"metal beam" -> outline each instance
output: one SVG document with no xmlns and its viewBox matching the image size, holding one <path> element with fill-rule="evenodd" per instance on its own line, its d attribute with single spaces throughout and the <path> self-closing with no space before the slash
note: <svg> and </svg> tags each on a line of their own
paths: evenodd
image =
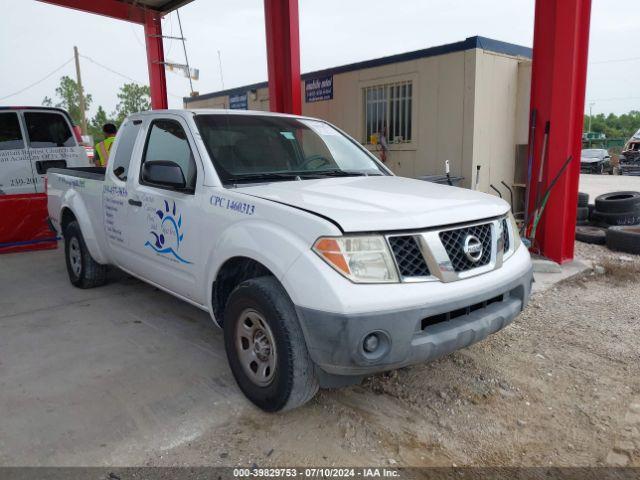
<svg viewBox="0 0 640 480">
<path fill-rule="evenodd" d="M 161 22 L 161 13 L 147 9 L 144 27 L 146 45 L 152 109 L 167 109 L 168 106 L 165 69 Z"/>
<path fill-rule="evenodd" d="M 116 0 L 37 0 L 45 3 L 109 17 L 141 24 L 145 24 L 145 9 L 142 7 Z"/>
<path fill-rule="evenodd" d="M 268 75 L 270 110 L 276 112 L 301 114 L 300 63 L 298 0 L 264 0 L 266 40 L 267 47 Z"/>
<path fill-rule="evenodd" d="M 544 160 L 542 190 L 544 192 L 570 155 L 574 158 L 552 189 L 537 232 L 534 246 L 545 256 L 559 263 L 573 260 L 580 161 L 581 139 L 583 122 L 591 4 L 591 0 L 536 0 L 531 92 L 531 110 L 536 109 L 536 134 L 533 149 L 533 168 L 530 183 L 529 209 L 532 213 L 537 200 L 535 187 L 541 163 L 543 137 L 546 121 L 550 122 L 547 152 Z"/>
</svg>

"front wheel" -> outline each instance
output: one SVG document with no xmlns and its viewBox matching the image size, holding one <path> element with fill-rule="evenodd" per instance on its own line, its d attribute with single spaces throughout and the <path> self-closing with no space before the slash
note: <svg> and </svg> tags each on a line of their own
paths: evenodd
<svg viewBox="0 0 640 480">
<path fill-rule="evenodd" d="M 71 283 L 76 287 L 85 289 L 100 286 L 106 283 L 107 267 L 95 261 L 88 250 L 77 221 L 71 221 L 64 230 L 65 255 L 68 274 Z"/>
<path fill-rule="evenodd" d="M 301 328 L 293 305 L 284 289 L 274 277 L 266 276 L 248 280 L 240 284 L 231 294 L 226 305 L 224 319 L 224 330 L 225 346 L 230 367 L 238 385 L 247 398 L 261 409 L 271 412 L 293 409 L 304 404 L 314 396 L 318 389 L 315 367 L 309 355 Z"/>
</svg>

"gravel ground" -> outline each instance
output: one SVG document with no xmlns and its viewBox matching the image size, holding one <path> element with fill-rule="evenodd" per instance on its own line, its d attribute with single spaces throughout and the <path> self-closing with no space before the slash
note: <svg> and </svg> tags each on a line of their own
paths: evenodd
<svg viewBox="0 0 640 480">
<path fill-rule="evenodd" d="M 640 257 L 611 252 L 602 247 L 577 243 L 577 255 L 593 263 L 596 268 L 533 297 L 529 307 L 512 325 L 485 341 L 436 361 L 369 378 L 361 386 L 322 392 L 307 406 L 285 414 L 267 415 L 245 404 L 230 407 L 228 422 L 188 443 L 149 458 L 148 465 L 306 466 L 335 465 L 447 466 L 454 465 L 511 466 L 573 466 L 640 465 Z"/>
</svg>

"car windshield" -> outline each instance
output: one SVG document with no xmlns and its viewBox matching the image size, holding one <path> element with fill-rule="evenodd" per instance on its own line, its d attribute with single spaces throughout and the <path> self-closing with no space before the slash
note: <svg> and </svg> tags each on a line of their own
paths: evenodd
<svg viewBox="0 0 640 480">
<path fill-rule="evenodd" d="M 582 157 L 589 158 L 600 158 L 604 157 L 604 150 L 600 149 L 583 149 L 581 155 Z"/>
<path fill-rule="evenodd" d="M 358 145 L 333 127 L 322 121 L 265 115 L 209 114 L 198 114 L 195 118 L 199 131 L 216 170 L 224 183 L 305 179 L 341 176 L 383 175 L 389 174 Z"/>
</svg>

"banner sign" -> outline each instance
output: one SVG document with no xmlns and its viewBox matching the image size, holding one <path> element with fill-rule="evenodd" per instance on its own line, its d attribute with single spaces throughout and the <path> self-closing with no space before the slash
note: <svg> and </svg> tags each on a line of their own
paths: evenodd
<svg viewBox="0 0 640 480">
<path fill-rule="evenodd" d="M 305 102 L 310 103 L 319 101 L 332 100 L 333 98 L 333 75 L 307 80 L 305 80 Z"/>
<path fill-rule="evenodd" d="M 248 98 L 246 93 L 242 94 L 231 95 L 229 98 L 229 109 L 248 110 Z"/>
</svg>

